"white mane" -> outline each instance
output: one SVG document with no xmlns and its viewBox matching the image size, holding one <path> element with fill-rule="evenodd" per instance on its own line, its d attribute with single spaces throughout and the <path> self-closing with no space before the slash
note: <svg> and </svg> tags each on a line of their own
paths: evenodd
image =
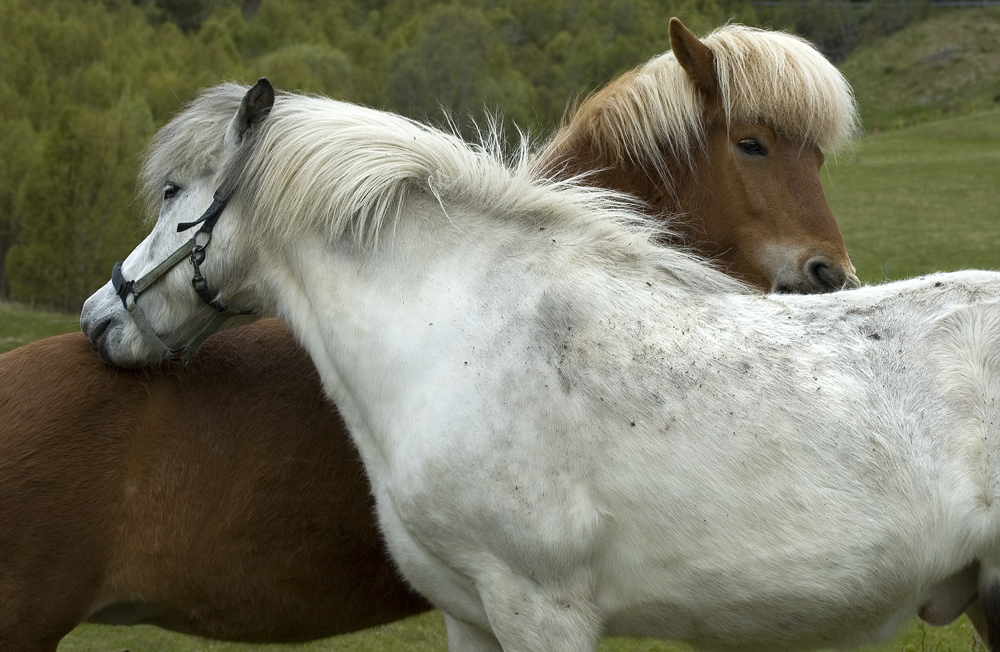
<svg viewBox="0 0 1000 652">
<path fill-rule="evenodd" d="M 636 201 L 622 194 L 569 181 L 558 182 L 542 179 L 532 172 L 527 156 L 528 142 L 523 142 L 516 160 L 506 162 L 496 146 L 470 146 L 460 138 L 400 116 L 324 98 L 281 93 L 258 135 L 233 200 L 257 221 L 258 231 L 281 239 L 304 229 L 319 229 L 333 240 L 349 233 L 359 242 L 371 247 L 388 222 L 402 218 L 404 206 L 413 193 L 426 192 L 434 196 L 444 211 L 469 210 L 519 224 L 524 229 L 560 228 L 583 247 L 615 260 L 647 255 L 684 283 L 711 291 L 742 291 L 744 287 L 684 252 L 661 249 L 651 242 L 660 227 L 634 209 Z M 208 90 L 161 132 L 150 152 L 144 174 L 147 193 L 158 193 L 173 164 L 196 169 L 221 151 L 221 139 L 227 121 L 235 112 L 245 88 L 227 84 Z M 500 142 L 496 134 L 486 133 L 484 143 Z"/>
</svg>

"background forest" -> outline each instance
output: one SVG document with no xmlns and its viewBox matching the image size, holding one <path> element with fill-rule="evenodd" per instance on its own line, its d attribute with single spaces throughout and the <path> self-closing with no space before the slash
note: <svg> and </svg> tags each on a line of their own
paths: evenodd
<svg viewBox="0 0 1000 652">
<path fill-rule="evenodd" d="M 108 278 L 113 261 L 123 258 L 145 232 L 134 181 L 145 143 L 197 90 L 223 80 L 249 81 L 267 75 L 279 89 L 315 92 L 440 123 L 447 111 L 466 132 L 489 112 L 500 113 L 510 132 L 513 124 L 536 135 L 546 135 L 561 119 L 567 104 L 625 70 L 669 48 L 665 24 L 675 14 L 699 35 L 733 18 L 744 23 L 792 30 L 816 42 L 837 63 L 852 51 L 939 11 L 932 2 L 752 2 L 735 0 L 243 0 L 0 0 L 0 298 L 72 312 Z M 919 111 L 865 114 L 867 129 L 900 125 L 930 115 L 988 106 L 997 91 L 986 88 L 960 107 L 949 101 L 930 101 Z M 876 82 L 867 92 L 878 95 L 885 86 Z"/>
</svg>

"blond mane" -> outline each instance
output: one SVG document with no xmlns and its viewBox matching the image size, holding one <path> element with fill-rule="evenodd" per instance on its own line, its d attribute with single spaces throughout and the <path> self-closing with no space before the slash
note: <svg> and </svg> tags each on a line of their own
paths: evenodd
<svg viewBox="0 0 1000 652">
<path fill-rule="evenodd" d="M 701 40 L 713 53 L 723 109 L 728 123 L 734 120 L 769 123 L 774 128 L 829 152 L 843 146 L 859 129 L 859 116 L 852 89 L 841 73 L 807 41 L 795 35 L 729 23 Z M 539 157 L 551 163 L 567 143 L 580 142 L 584 137 L 603 159 L 612 165 L 627 160 L 651 165 L 668 178 L 663 150 L 679 161 L 689 161 L 691 152 L 704 141 L 704 100 L 671 51 L 625 73 L 584 101 Z"/>
</svg>

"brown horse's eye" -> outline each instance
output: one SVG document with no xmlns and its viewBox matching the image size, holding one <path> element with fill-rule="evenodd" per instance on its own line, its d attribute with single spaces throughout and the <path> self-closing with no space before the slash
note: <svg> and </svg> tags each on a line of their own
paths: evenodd
<svg viewBox="0 0 1000 652">
<path fill-rule="evenodd" d="M 756 140 L 751 138 L 739 140 L 738 147 L 740 148 L 741 152 L 749 156 L 766 156 L 768 152 L 766 148 Z"/>
</svg>

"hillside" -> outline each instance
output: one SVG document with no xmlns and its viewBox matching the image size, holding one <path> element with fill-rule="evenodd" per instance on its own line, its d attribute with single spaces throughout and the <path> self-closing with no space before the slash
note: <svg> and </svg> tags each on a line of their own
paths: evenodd
<svg viewBox="0 0 1000 652">
<path fill-rule="evenodd" d="M 852 52 L 839 67 L 854 86 L 860 105 L 865 128 L 870 131 L 890 129 L 950 115 L 970 112 L 1000 106 L 1000 7 L 944 11 L 926 20 L 912 24 L 898 32 Z"/>
</svg>

